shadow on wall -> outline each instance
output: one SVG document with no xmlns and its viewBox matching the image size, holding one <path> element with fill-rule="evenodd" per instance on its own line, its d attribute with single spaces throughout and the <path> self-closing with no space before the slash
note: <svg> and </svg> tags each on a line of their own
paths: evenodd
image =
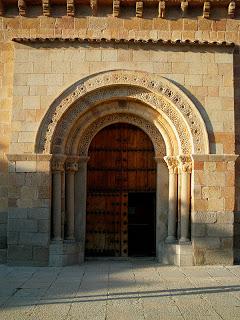
<svg viewBox="0 0 240 320">
<path fill-rule="evenodd" d="M 240 56 L 239 52 L 236 52 L 233 57 L 234 68 L 233 72 L 234 76 L 234 103 L 235 125 L 235 153 L 240 155 Z M 235 171 L 235 207 L 234 228 L 234 236 L 235 262 L 240 264 L 240 159 L 238 158 L 236 162 Z"/>
<path fill-rule="evenodd" d="M 7 184 L 8 174 L 8 164 L 6 159 L 5 158 L 3 153 L 1 154 L 0 163 L 0 263 L 4 263 L 6 262 L 7 254 L 7 224 L 8 198 L 8 188 Z M 0 151 L 2 152 L 7 149 L 5 144 L 0 144 Z"/>
</svg>

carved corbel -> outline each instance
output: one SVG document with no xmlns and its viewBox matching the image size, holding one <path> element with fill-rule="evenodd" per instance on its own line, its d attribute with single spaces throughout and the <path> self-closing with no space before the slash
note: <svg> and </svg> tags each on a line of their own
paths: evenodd
<svg viewBox="0 0 240 320">
<path fill-rule="evenodd" d="M 165 1 L 159 1 L 158 13 L 158 17 L 161 18 L 165 18 L 165 7 L 166 9 Z"/>
<path fill-rule="evenodd" d="M 228 14 L 230 18 L 234 18 L 235 14 L 236 4 L 234 1 L 232 1 L 229 3 L 228 10 Z"/>
<path fill-rule="evenodd" d="M 182 16 L 185 17 L 187 12 L 188 6 L 188 1 L 182 1 L 181 4 Z"/>
<path fill-rule="evenodd" d="M 143 16 L 143 1 L 137 1 L 136 4 L 136 17 L 142 18 Z"/>
<path fill-rule="evenodd" d="M 74 0 L 67 0 L 67 15 L 70 16 L 74 17 L 75 13 L 75 7 Z"/>
<path fill-rule="evenodd" d="M 96 16 L 97 14 L 98 4 L 98 0 L 90 0 L 90 8 L 91 6 L 93 16 Z"/>
<path fill-rule="evenodd" d="M 0 16 L 3 16 L 4 14 L 4 5 L 2 0 L 0 0 Z"/>
<path fill-rule="evenodd" d="M 120 0 L 113 0 L 113 16 L 115 17 L 119 17 L 120 11 Z"/>
<path fill-rule="evenodd" d="M 210 16 L 210 10 L 211 6 L 210 2 L 204 2 L 203 11 L 203 18 L 209 18 Z"/>
<path fill-rule="evenodd" d="M 45 16 L 50 16 L 50 0 L 42 0 L 42 4 L 43 14 Z"/>
<path fill-rule="evenodd" d="M 19 14 L 21 16 L 25 16 L 26 14 L 26 1 L 24 0 L 18 0 L 18 4 Z"/>
</svg>

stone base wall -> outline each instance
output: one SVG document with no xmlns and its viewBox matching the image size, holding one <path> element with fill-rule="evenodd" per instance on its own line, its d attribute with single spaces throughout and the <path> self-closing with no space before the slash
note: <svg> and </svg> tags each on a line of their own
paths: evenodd
<svg viewBox="0 0 240 320">
<path fill-rule="evenodd" d="M 7 236 L 8 238 L 8 250 L 7 261 L 9 264 L 40 265 L 48 265 L 50 232 L 51 180 L 49 173 L 49 156 L 25 156 L 11 155 L 9 158 L 9 203 Z"/>
<path fill-rule="evenodd" d="M 233 246 L 234 231 L 235 201 L 235 162 L 237 157 L 233 155 L 218 156 L 216 155 L 211 155 L 207 156 L 194 156 L 194 171 L 192 176 L 194 187 L 193 191 L 192 214 L 192 221 L 191 230 L 194 255 L 194 264 L 198 265 L 205 264 L 219 264 L 223 265 L 232 264 L 234 259 Z"/>
</svg>

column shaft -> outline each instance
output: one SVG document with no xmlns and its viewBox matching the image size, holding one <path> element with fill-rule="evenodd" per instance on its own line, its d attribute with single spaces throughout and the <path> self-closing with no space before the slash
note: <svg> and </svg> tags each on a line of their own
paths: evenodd
<svg viewBox="0 0 240 320">
<path fill-rule="evenodd" d="M 164 159 L 166 162 L 168 166 L 169 172 L 169 199 L 168 220 L 168 235 L 166 239 L 167 244 L 168 243 L 172 243 L 176 241 L 176 235 L 177 225 L 176 227 L 177 219 L 177 215 L 178 201 L 177 197 L 178 193 L 177 191 L 178 183 L 178 161 L 176 157 L 170 156 L 166 156 Z"/>
<path fill-rule="evenodd" d="M 187 157 L 180 156 L 179 159 L 180 159 L 181 175 L 181 206 L 180 210 L 181 214 L 181 235 L 180 242 L 184 243 L 190 241 L 189 235 L 190 215 L 190 182 L 191 164 L 191 160 Z"/>
<path fill-rule="evenodd" d="M 71 240 L 75 239 L 74 238 L 74 172 L 72 171 L 67 171 L 66 176 L 66 239 Z"/>
<path fill-rule="evenodd" d="M 57 171 L 53 173 L 53 199 L 52 197 L 53 205 L 53 240 L 61 240 L 61 172 L 59 171 Z"/>
</svg>

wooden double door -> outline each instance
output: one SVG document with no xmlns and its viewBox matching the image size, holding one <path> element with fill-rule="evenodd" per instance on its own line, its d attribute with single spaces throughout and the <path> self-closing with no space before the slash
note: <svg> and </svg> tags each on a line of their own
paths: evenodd
<svg viewBox="0 0 240 320">
<path fill-rule="evenodd" d="M 87 204 L 86 227 L 86 239 L 85 252 L 86 256 L 151 256 L 155 255 L 155 203 L 156 179 L 156 164 L 154 158 L 154 151 L 152 143 L 148 136 L 141 129 L 129 124 L 118 123 L 107 127 L 101 130 L 94 138 L 89 149 L 89 155 L 87 183 Z"/>
</svg>

